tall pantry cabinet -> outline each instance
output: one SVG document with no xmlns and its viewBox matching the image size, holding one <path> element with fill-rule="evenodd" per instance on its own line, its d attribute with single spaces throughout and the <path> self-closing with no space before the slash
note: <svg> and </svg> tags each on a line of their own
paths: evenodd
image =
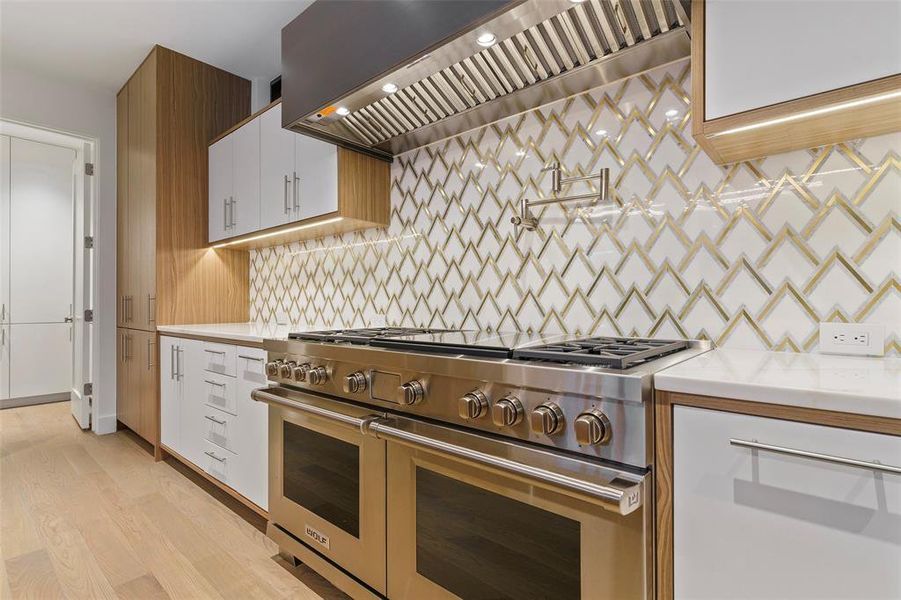
<svg viewBox="0 0 901 600">
<path fill-rule="evenodd" d="M 208 142 L 250 114 L 250 81 L 157 45 L 117 95 L 117 203 L 118 207 L 117 312 L 117 420 L 159 448 L 159 350 L 156 326 L 163 324 L 242 322 L 248 320 L 248 259 L 246 251 L 211 249 L 207 243 L 208 177 Z"/>
</svg>

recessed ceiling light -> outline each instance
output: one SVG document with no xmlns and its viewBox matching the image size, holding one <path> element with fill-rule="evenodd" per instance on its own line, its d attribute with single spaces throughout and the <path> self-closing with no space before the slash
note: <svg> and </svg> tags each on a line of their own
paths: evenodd
<svg viewBox="0 0 901 600">
<path fill-rule="evenodd" d="M 340 116 L 344 116 L 349 115 L 351 111 L 347 108 L 342 106 L 336 109 L 336 113 Z"/>
<path fill-rule="evenodd" d="M 496 36 L 490 32 L 486 32 L 479 35 L 477 39 L 478 44 L 484 47 L 489 47 L 495 44 L 497 40 Z"/>
<path fill-rule="evenodd" d="M 395 93 L 398 89 L 398 85 L 391 83 L 387 83 L 382 86 L 382 91 L 389 94 Z"/>
</svg>

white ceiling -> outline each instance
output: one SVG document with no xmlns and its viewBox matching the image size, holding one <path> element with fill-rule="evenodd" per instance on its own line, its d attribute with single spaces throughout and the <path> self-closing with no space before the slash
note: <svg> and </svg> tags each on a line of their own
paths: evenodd
<svg viewBox="0 0 901 600">
<path fill-rule="evenodd" d="M 310 4 L 313 0 L 242 0 L 148 1 L 110 0 L 102 2 L 22 0 L 1 0 L 0 5 L 0 62 L 3 68 L 23 69 L 44 76 L 117 91 L 141 62 L 154 44 L 159 44 L 247 78 L 268 81 L 280 73 L 280 30 Z"/>
</svg>

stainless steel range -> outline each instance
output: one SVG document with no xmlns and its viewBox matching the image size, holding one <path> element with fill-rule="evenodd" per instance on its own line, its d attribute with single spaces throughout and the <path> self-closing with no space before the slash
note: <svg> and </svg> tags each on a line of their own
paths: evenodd
<svg viewBox="0 0 901 600">
<path fill-rule="evenodd" d="M 495 599 L 644 598 L 653 597 L 653 412 L 653 373 L 710 349 L 707 342 L 604 337 L 586 338 L 428 329 L 372 328 L 291 334 L 287 341 L 267 341 L 267 371 L 275 386 L 253 392 L 255 400 L 270 403 L 270 534 L 284 555 L 306 562 L 354 597 Z"/>
</svg>

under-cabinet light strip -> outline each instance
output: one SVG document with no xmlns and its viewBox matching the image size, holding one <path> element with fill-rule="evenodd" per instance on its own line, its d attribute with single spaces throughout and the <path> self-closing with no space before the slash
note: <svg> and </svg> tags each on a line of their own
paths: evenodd
<svg viewBox="0 0 901 600">
<path fill-rule="evenodd" d="M 806 111 L 788 116 L 764 121 L 744 126 L 734 128 L 713 134 L 709 137 L 716 137 L 758 129 L 770 126 L 835 112 L 854 107 L 862 106 L 887 100 L 901 96 L 901 90 L 871 97 L 847 102 L 823 108 Z"/>
<path fill-rule="evenodd" d="M 212 245 L 213 248 L 220 248 L 244 243 L 286 234 L 307 229 L 335 223 L 343 220 L 343 217 L 335 217 L 325 220 L 301 225 L 289 228 L 257 235 L 250 236 L 222 243 Z"/>
</svg>

